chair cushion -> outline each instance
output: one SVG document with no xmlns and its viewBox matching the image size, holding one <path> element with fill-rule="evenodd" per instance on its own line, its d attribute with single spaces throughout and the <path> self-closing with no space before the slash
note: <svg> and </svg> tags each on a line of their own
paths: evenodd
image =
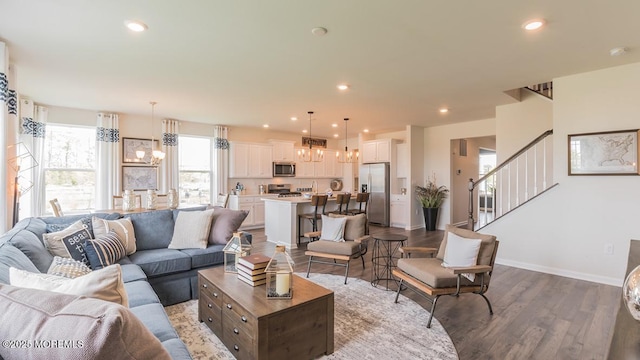
<svg viewBox="0 0 640 360">
<path fill-rule="evenodd" d="M 177 217 L 174 227 L 173 237 L 168 247 L 170 249 L 206 249 L 210 230 L 212 218 L 214 213 L 213 209 L 210 210 L 202 211 L 180 212 Z"/>
<path fill-rule="evenodd" d="M 397 267 L 409 275 L 434 288 L 443 288 L 456 287 L 457 281 L 457 275 L 455 275 L 441 265 L 442 261 L 436 258 L 402 258 L 398 260 Z M 479 285 L 481 276 L 477 276 L 473 283 L 464 277 L 461 278 L 461 285 L 469 285 L 474 284 Z M 488 285 L 489 280 L 488 276 L 485 275 L 484 283 Z"/>
<path fill-rule="evenodd" d="M 437 254 L 436 258 L 443 260 L 444 258 L 447 241 L 447 237 L 449 232 L 453 233 L 463 238 L 478 239 L 482 240 L 478 256 L 477 263 L 479 265 L 491 265 L 491 261 L 495 247 L 496 237 L 492 235 L 478 233 L 470 230 L 458 228 L 452 225 L 447 225 L 444 237 Z"/>
<path fill-rule="evenodd" d="M 65 341 L 54 348 L 50 346 L 21 348 L 5 348 L 0 350 L 5 359 L 170 359 L 169 355 L 160 342 L 129 309 L 119 305 L 96 299 L 4 285 L 0 285 L 0 324 L 0 339 L 47 340 L 53 345 L 55 340 Z"/>
<path fill-rule="evenodd" d="M 129 256 L 130 260 L 135 264 L 141 267 L 147 276 L 151 277 L 178 272 L 186 271 L 191 269 L 191 258 L 180 250 L 166 249 L 158 249 L 139 251 Z"/>
<path fill-rule="evenodd" d="M 334 214 L 330 214 L 329 217 L 346 217 L 346 222 L 344 232 L 344 240 L 354 240 L 365 236 L 366 232 L 366 227 L 367 221 L 366 214 L 359 214 L 351 216 L 340 215 Z"/>
<path fill-rule="evenodd" d="M 320 240 L 323 240 L 339 242 L 344 242 L 344 231 L 346 222 L 346 218 L 343 217 L 339 218 L 330 217 L 322 214 L 322 229 L 320 237 Z"/>
<path fill-rule="evenodd" d="M 360 250 L 360 244 L 353 241 L 348 241 L 340 242 L 325 240 L 319 240 L 309 243 L 307 246 L 307 250 L 316 252 L 332 254 L 333 255 L 344 255 L 349 256 L 357 254 Z"/>
</svg>

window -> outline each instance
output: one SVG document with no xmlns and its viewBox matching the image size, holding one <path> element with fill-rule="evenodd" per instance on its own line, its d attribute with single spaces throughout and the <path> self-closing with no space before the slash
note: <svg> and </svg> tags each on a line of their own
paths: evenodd
<svg viewBox="0 0 640 360">
<path fill-rule="evenodd" d="M 43 213 L 52 214 L 52 209 L 48 205 L 50 200 L 54 198 L 58 199 L 64 212 L 84 212 L 95 208 L 95 179 L 96 157 L 96 128 L 64 125 L 47 124 L 44 146 L 44 163 L 45 203 L 41 205 L 44 209 Z"/>
<path fill-rule="evenodd" d="M 213 174 L 212 167 L 212 142 L 211 138 L 179 135 L 179 191 L 180 203 L 185 204 L 207 204 L 212 203 L 211 195 Z"/>
</svg>

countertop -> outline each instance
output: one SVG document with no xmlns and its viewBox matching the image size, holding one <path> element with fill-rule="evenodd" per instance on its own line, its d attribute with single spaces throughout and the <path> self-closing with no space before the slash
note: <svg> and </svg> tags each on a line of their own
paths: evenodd
<svg viewBox="0 0 640 360">
<path fill-rule="evenodd" d="M 301 197 L 288 197 L 264 198 L 260 200 L 276 201 L 292 203 L 310 203 L 312 199 L 299 196 Z M 333 196 L 328 198 L 329 202 L 333 201 L 335 202 L 337 198 L 335 194 Z M 352 195 L 350 200 L 352 200 L 356 199 L 356 195 Z"/>
</svg>

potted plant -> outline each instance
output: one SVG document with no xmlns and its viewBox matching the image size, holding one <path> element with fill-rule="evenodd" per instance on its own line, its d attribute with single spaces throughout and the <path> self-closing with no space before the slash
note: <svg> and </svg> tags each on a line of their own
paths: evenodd
<svg viewBox="0 0 640 360">
<path fill-rule="evenodd" d="M 427 180 L 426 186 L 416 186 L 416 195 L 421 204 L 422 204 L 426 230 L 431 231 L 436 230 L 438 210 L 447 196 L 449 192 L 448 188 L 445 185 L 437 186 L 435 175 L 433 177 Z"/>
</svg>

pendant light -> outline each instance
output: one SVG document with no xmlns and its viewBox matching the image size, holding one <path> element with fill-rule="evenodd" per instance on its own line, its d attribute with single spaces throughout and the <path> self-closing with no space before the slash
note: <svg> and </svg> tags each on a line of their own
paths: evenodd
<svg viewBox="0 0 640 360">
<path fill-rule="evenodd" d="M 359 153 L 356 149 L 355 153 L 354 151 L 350 151 L 348 150 L 347 139 L 347 126 L 349 118 L 344 118 L 345 126 L 345 146 L 344 151 L 340 151 L 336 152 L 336 157 L 339 163 L 352 163 L 357 162 L 359 157 Z"/>
<path fill-rule="evenodd" d="M 298 150 L 298 160 L 305 162 L 319 162 L 323 161 L 324 151 L 320 149 L 313 150 L 311 127 L 311 119 L 314 112 L 312 111 L 308 111 L 309 117 L 309 149 L 304 149 Z"/>
<path fill-rule="evenodd" d="M 153 135 L 154 115 L 154 108 L 157 102 L 152 101 L 150 102 L 151 108 L 151 135 L 152 133 L 151 142 L 151 153 L 150 159 L 148 163 L 154 166 L 159 165 L 161 161 L 165 158 L 165 153 L 159 149 L 155 149 L 155 140 Z M 141 160 L 146 156 L 146 152 L 143 148 L 136 151 L 136 157 Z"/>
</svg>

